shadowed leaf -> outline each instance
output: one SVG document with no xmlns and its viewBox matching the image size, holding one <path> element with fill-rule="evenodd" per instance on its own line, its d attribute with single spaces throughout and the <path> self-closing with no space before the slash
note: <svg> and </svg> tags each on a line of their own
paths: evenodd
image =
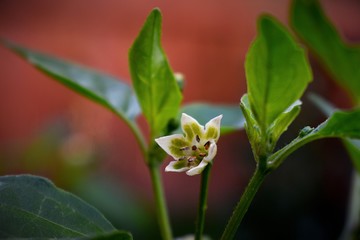
<svg viewBox="0 0 360 240">
<path fill-rule="evenodd" d="M 51 182 L 45 178 L 28 175 L 18 175 L 0 177 L 0 237 L 25 238 L 31 237 L 42 238 L 73 238 L 98 236 L 116 231 L 110 222 L 97 210 L 74 195 L 58 188 Z"/>
<path fill-rule="evenodd" d="M 8 41 L 2 41 L 3 45 L 17 54 L 29 63 L 47 75 L 76 92 L 85 97 L 104 106 L 126 121 L 128 124 L 132 124 L 133 120 L 141 113 L 136 97 L 129 85 L 122 81 L 113 77 L 62 59 L 28 49 Z"/>
<path fill-rule="evenodd" d="M 316 0 L 294 0 L 291 9 L 291 24 L 294 30 L 316 55 L 326 68 L 334 77 L 335 80 L 348 91 L 356 102 L 360 104 L 360 46 L 352 46 L 346 43 L 341 39 L 340 35 L 324 13 L 318 1 Z"/>
</svg>

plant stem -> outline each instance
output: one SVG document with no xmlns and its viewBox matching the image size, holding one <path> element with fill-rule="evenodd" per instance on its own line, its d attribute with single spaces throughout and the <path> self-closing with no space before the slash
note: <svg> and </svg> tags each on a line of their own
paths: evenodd
<svg viewBox="0 0 360 240">
<path fill-rule="evenodd" d="M 145 140 L 143 135 L 138 127 L 135 123 L 128 121 L 127 123 L 134 135 L 138 144 L 139 144 L 140 149 L 143 156 L 146 161 L 148 163 L 147 144 Z"/>
<path fill-rule="evenodd" d="M 210 162 L 205 168 L 202 174 L 201 175 L 201 182 L 199 200 L 198 213 L 196 225 L 195 236 L 195 240 L 201 240 L 203 232 L 205 220 L 205 215 L 207 207 L 207 203 L 208 187 L 210 173 L 212 164 Z"/>
<path fill-rule="evenodd" d="M 350 197 L 348 206 L 348 210 L 347 214 L 346 221 L 343 231 L 339 239 L 342 240 L 355 239 L 354 234 L 359 224 L 360 209 L 359 205 L 360 201 L 360 175 L 356 169 L 353 172 Z"/>
<path fill-rule="evenodd" d="M 149 165 L 149 169 L 150 171 L 153 188 L 156 204 L 156 210 L 161 233 L 162 237 L 163 240 L 171 240 L 172 238 L 172 234 L 168 216 L 166 203 L 165 199 L 164 194 L 159 166 Z"/>
<path fill-rule="evenodd" d="M 231 217 L 230 218 L 221 238 L 223 240 L 228 240 L 233 239 L 241 222 L 251 203 L 255 195 L 263 182 L 266 175 L 266 171 L 263 171 L 257 167 L 252 177 L 239 201 L 236 206 Z"/>
</svg>

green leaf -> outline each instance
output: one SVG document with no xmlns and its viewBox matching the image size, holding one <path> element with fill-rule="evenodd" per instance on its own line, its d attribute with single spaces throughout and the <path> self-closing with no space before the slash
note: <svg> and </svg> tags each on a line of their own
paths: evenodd
<svg viewBox="0 0 360 240">
<path fill-rule="evenodd" d="M 245 68 L 246 72 L 249 102 L 254 116 L 263 132 L 292 104 L 301 97 L 308 84 L 312 78 L 312 74 L 304 51 L 296 43 L 292 37 L 284 27 L 272 17 L 268 16 L 262 16 L 258 22 L 258 36 L 252 44 L 246 58 Z"/>
<path fill-rule="evenodd" d="M 240 104 L 241 109 L 243 113 L 244 117 L 246 121 L 245 124 L 245 128 L 252 127 L 252 128 L 256 127 L 257 128 L 259 127 L 257 122 L 252 113 L 249 101 L 248 94 L 244 94 L 241 99 Z"/>
<path fill-rule="evenodd" d="M 246 121 L 245 127 L 249 140 L 251 144 L 255 159 L 256 161 L 260 160 L 257 158 L 262 154 L 268 154 L 272 152 L 275 147 L 278 140 L 282 133 L 286 131 L 288 127 L 296 117 L 300 111 L 301 100 L 298 100 L 294 103 L 287 109 L 279 115 L 279 116 L 270 126 L 267 130 L 266 135 L 261 135 L 260 128 L 251 111 L 248 97 L 245 93 L 241 99 L 240 105 L 245 117 Z M 266 142 L 264 144 L 264 138 Z"/>
<path fill-rule="evenodd" d="M 289 126 L 294 120 L 296 118 L 300 111 L 302 102 L 298 100 L 296 102 L 292 104 L 289 108 L 279 115 L 279 116 L 273 123 L 270 127 L 268 131 L 269 135 L 270 135 L 271 151 L 273 150 L 278 140 L 282 134 L 286 131 Z"/>
<path fill-rule="evenodd" d="M 360 142 L 359 140 L 351 139 L 345 139 L 344 138 L 343 143 L 347 150 L 349 154 L 358 173 L 360 173 Z M 315 94 L 311 94 L 309 97 L 311 101 L 312 101 L 323 111 L 325 115 L 329 116 L 337 110 L 334 106 L 319 96 Z"/>
<path fill-rule="evenodd" d="M 131 234 L 127 232 L 123 231 L 118 231 L 114 232 L 100 235 L 93 237 L 81 238 L 79 239 L 86 240 L 131 240 L 133 239 Z"/>
<path fill-rule="evenodd" d="M 117 231 L 107 219 L 97 210 L 72 194 L 64 191 L 58 188 L 51 182 L 45 178 L 28 175 L 18 175 L 0 177 L 0 237 L 25 238 L 31 237 L 42 238 L 63 238 L 90 237 L 112 232 Z"/>
<path fill-rule="evenodd" d="M 221 114 L 223 115 L 221 122 L 221 134 L 230 133 L 243 128 L 245 121 L 244 117 L 242 114 L 238 105 L 228 105 L 200 103 L 192 103 L 194 104 L 189 104 L 182 107 L 181 112 L 186 113 L 196 119 L 199 123 L 204 125 L 211 119 Z"/>
<path fill-rule="evenodd" d="M 349 92 L 350 92 L 354 100 L 360 103 L 360 50 L 360 46 L 352 46 L 344 42 L 333 25 L 324 13 L 318 1 L 314 0 L 294 0 L 291 9 L 291 24 L 294 30 L 316 55 L 330 73 L 335 77 L 334 79 Z"/>
<path fill-rule="evenodd" d="M 349 112 L 335 112 L 328 120 L 318 127 L 317 134 L 323 137 L 336 137 L 347 138 L 345 137 L 352 138 L 360 138 L 360 110 L 359 109 Z"/>
<path fill-rule="evenodd" d="M 315 128 L 306 127 L 300 131 L 299 136 L 290 143 L 269 157 L 268 164 L 275 168 L 279 166 L 286 157 L 299 148 L 305 144 L 315 140 L 325 138 L 336 137 L 345 139 L 347 138 L 360 139 L 360 109 L 356 109 L 348 112 L 339 111 L 332 114 L 331 117 L 314 129 Z"/>
<path fill-rule="evenodd" d="M 106 107 L 128 122 L 134 120 L 140 113 L 140 109 L 135 96 L 131 88 L 124 82 L 113 77 L 58 58 L 31 50 L 10 42 L 8 41 L 2 41 L 3 45 L 17 54 L 29 63 L 47 75 L 76 92 Z"/>
<path fill-rule="evenodd" d="M 259 161 L 258 157 L 261 151 L 262 146 L 261 145 L 261 140 L 263 136 L 262 136 L 260 132 L 260 128 L 255 118 L 254 117 L 252 112 L 250 108 L 250 102 L 249 104 L 248 94 L 244 94 L 241 99 L 240 104 L 241 109 L 243 113 L 245 120 L 246 120 L 244 124 L 247 135 L 256 161 Z"/>
<path fill-rule="evenodd" d="M 158 9 L 154 9 L 148 17 L 141 31 L 132 46 L 129 53 L 129 58 L 130 70 L 135 91 L 139 100 L 140 105 L 145 116 L 150 126 L 151 136 L 152 139 L 163 134 L 169 121 L 176 118 L 182 98 L 179 88 L 164 52 L 161 46 L 160 37 L 161 39 L 161 14 Z"/>
</svg>

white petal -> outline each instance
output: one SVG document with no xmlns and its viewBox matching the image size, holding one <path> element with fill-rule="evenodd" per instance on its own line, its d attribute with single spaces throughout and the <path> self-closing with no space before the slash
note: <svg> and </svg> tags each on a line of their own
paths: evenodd
<svg viewBox="0 0 360 240">
<path fill-rule="evenodd" d="M 177 156 L 175 156 L 172 154 L 170 150 L 171 142 L 174 139 L 182 139 L 184 138 L 182 134 L 172 134 L 174 135 L 166 136 L 155 139 L 155 141 L 167 154 L 171 156 L 175 159 L 177 159 Z"/>
<path fill-rule="evenodd" d="M 190 125 L 194 123 L 197 124 L 201 129 L 205 128 L 203 126 L 199 124 L 197 120 L 190 116 L 185 113 L 182 113 L 181 122 L 181 126 L 183 126 L 187 124 L 191 124 Z"/>
<path fill-rule="evenodd" d="M 193 145 L 197 143 L 195 142 L 199 142 L 199 138 L 202 139 L 204 134 L 204 127 L 197 122 L 197 120 L 196 120 L 190 116 L 184 113 L 183 112 L 181 119 L 181 126 L 187 140 L 193 143 L 191 144 Z"/>
<path fill-rule="evenodd" d="M 206 122 L 205 129 L 205 133 L 206 131 L 209 127 L 214 127 L 218 132 L 217 137 L 215 139 L 216 142 L 219 138 L 220 136 L 220 130 L 221 120 L 223 116 L 222 114 L 212 119 L 207 123 Z"/>
<path fill-rule="evenodd" d="M 213 160 L 217 152 L 217 146 L 215 142 L 213 141 L 211 141 L 210 144 L 210 146 L 208 150 L 208 155 L 202 159 L 204 160 L 202 161 L 211 162 Z"/>
<path fill-rule="evenodd" d="M 192 168 L 186 172 L 187 175 L 192 176 L 202 173 L 202 172 L 204 169 L 208 164 L 208 162 L 204 161 L 203 161 L 197 166 Z"/>
<path fill-rule="evenodd" d="M 168 172 L 183 172 L 189 170 L 189 167 L 178 168 L 174 168 L 174 165 L 178 162 L 176 161 L 172 161 L 166 166 L 165 171 Z"/>
</svg>

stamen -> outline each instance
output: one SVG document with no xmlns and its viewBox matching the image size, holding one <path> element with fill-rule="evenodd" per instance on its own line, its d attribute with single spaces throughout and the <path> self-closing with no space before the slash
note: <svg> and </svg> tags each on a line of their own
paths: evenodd
<svg viewBox="0 0 360 240">
<path fill-rule="evenodd" d="M 205 157 L 209 154 L 205 153 L 199 153 L 199 156 L 201 157 Z"/>
<path fill-rule="evenodd" d="M 185 147 L 180 148 L 181 151 L 189 150 L 189 147 L 187 146 Z"/>
<path fill-rule="evenodd" d="M 194 145 L 192 147 L 193 152 L 194 151 L 198 148 Z"/>
<path fill-rule="evenodd" d="M 199 142 L 200 142 L 200 138 L 197 134 L 196 136 L 196 141 Z"/>
<path fill-rule="evenodd" d="M 208 150 L 210 146 L 210 141 L 207 141 L 204 145 L 205 150 Z"/>
<path fill-rule="evenodd" d="M 194 162 L 192 161 L 196 160 L 196 157 L 194 156 L 189 156 L 187 160 L 188 160 L 189 163 Z"/>
</svg>

